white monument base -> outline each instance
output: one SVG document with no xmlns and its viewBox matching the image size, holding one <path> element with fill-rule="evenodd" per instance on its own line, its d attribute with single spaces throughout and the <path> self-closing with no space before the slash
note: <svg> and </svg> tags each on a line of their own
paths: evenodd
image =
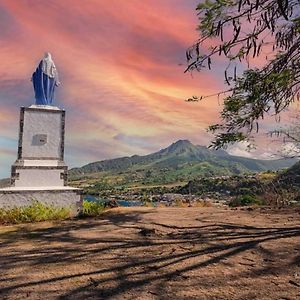
<svg viewBox="0 0 300 300">
<path fill-rule="evenodd" d="M 77 215 L 82 209 L 82 205 L 83 199 L 82 190 L 67 186 L 67 182 L 68 168 L 64 162 L 65 111 L 56 107 L 44 105 L 32 105 L 28 108 L 22 107 L 20 113 L 19 139 L 18 148 L 18 158 L 12 166 L 11 175 L 11 186 L 9 187 L 0 189 L 0 208 L 8 208 L 28 206 L 35 201 L 47 205 L 70 208 L 71 215 Z"/>
<path fill-rule="evenodd" d="M 83 199 L 82 190 L 66 186 L 60 186 L 56 187 L 9 187 L 0 189 L 0 208 L 9 209 L 15 207 L 21 207 L 28 206 L 35 201 L 37 201 L 43 204 L 58 207 L 64 207 L 70 209 L 70 216 L 76 216 L 81 212 Z"/>
</svg>

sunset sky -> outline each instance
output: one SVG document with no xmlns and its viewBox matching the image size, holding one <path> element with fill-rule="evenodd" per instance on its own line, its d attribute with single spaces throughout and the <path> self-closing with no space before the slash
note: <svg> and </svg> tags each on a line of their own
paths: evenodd
<svg viewBox="0 0 300 300">
<path fill-rule="evenodd" d="M 223 88 L 223 72 L 224 62 L 219 58 L 212 72 L 206 71 L 200 74 L 183 74 L 186 65 L 185 50 L 199 36 L 196 30 L 197 18 L 195 10 L 198 0 L 50 0 L 0 0 L 0 7 L 0 177 L 10 176 L 10 165 L 16 160 L 19 110 L 20 106 L 28 106 L 34 103 L 34 96 L 30 77 L 46 50 L 50 52 L 57 67 L 62 85 L 57 89 L 55 105 L 66 110 L 67 116 L 66 141 L 66 162 L 71 166 L 79 166 L 92 161 L 136 154 L 141 155 L 156 151 L 179 139 L 188 139 L 196 144 L 207 145 L 212 137 L 205 131 L 208 125 L 218 120 L 218 112 L 221 108 L 216 99 L 212 98 L 200 103 L 188 103 L 183 101 L 193 95 L 211 94 Z M 242 154 L 243 150 L 236 146 L 234 154 Z"/>
</svg>

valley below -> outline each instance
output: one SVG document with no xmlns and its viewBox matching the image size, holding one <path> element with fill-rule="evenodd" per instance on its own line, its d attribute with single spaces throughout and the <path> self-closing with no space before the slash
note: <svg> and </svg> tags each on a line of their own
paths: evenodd
<svg viewBox="0 0 300 300">
<path fill-rule="evenodd" d="M 85 194 L 104 200 L 111 201 L 125 200 L 129 201 L 133 200 L 142 202 L 148 205 L 192 205 L 211 203 L 217 203 L 238 205 L 240 203 L 251 204 L 271 204 L 279 201 L 274 194 L 278 194 L 282 202 L 298 202 L 300 198 L 300 182 L 299 173 L 300 165 L 296 159 L 260 160 L 233 156 L 222 150 L 211 150 L 203 146 L 194 145 L 189 140 L 179 140 L 168 147 L 151 154 L 144 156 L 137 155 L 95 162 L 91 163 L 79 168 L 70 169 L 70 185 L 83 189 Z"/>
</svg>

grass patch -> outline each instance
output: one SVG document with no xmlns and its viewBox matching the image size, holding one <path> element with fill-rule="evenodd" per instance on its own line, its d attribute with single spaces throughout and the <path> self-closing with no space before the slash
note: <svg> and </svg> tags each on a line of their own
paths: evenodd
<svg viewBox="0 0 300 300">
<path fill-rule="evenodd" d="M 67 219 L 71 217 L 71 209 L 68 207 L 59 207 L 51 205 L 47 205 L 42 203 L 38 201 L 33 201 L 30 205 L 21 207 L 6 208 L 0 209 L 0 224 L 10 224 L 29 223 L 45 221 L 52 220 L 62 220 Z M 84 200 L 83 203 L 83 208 L 80 217 L 94 217 L 102 214 L 105 208 L 104 203 L 96 202 L 91 202 Z"/>
<path fill-rule="evenodd" d="M 153 202 L 151 201 L 144 201 L 143 204 L 144 207 L 154 207 L 155 206 Z"/>
<path fill-rule="evenodd" d="M 9 208 L 7 209 L 0 209 L 0 223 L 5 224 L 14 224 L 35 222 L 39 222 L 49 220 L 60 220 L 69 218 L 71 213 L 70 208 L 66 207 L 58 207 L 51 205 L 47 205 L 37 201 L 33 201 L 29 206 Z"/>
<path fill-rule="evenodd" d="M 83 203 L 83 209 L 81 215 L 81 217 L 94 217 L 99 215 L 102 214 L 105 208 L 104 203 L 100 202 L 93 202 L 84 200 Z"/>
<path fill-rule="evenodd" d="M 203 200 L 199 200 L 195 202 L 193 206 L 198 207 L 211 207 L 214 205 L 209 201 Z"/>
<path fill-rule="evenodd" d="M 178 198 L 179 199 L 174 199 L 176 200 L 172 202 L 172 206 L 177 207 L 188 207 L 188 203 L 184 202 L 183 200 Z"/>
</svg>

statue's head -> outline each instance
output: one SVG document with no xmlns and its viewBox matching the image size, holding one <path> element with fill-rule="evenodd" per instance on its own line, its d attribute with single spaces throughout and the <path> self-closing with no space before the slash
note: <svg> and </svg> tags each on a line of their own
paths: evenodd
<svg viewBox="0 0 300 300">
<path fill-rule="evenodd" d="M 51 60 L 52 58 L 50 53 L 49 52 L 45 52 L 44 58 L 47 59 Z"/>
</svg>

